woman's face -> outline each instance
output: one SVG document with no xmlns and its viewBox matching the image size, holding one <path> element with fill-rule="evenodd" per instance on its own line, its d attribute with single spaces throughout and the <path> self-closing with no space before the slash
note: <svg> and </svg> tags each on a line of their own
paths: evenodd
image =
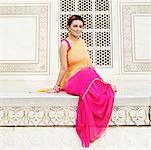
<svg viewBox="0 0 151 150">
<path fill-rule="evenodd" d="M 83 22 L 80 20 L 74 20 L 68 28 L 69 31 L 72 36 L 76 37 L 80 36 L 83 30 Z"/>
</svg>

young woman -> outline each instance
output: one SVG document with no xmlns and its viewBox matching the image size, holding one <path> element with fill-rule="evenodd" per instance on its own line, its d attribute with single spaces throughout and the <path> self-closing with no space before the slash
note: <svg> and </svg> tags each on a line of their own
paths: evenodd
<svg viewBox="0 0 151 150">
<path fill-rule="evenodd" d="M 57 81 L 53 89 L 44 89 L 44 92 L 58 92 L 61 90 L 65 90 L 67 93 L 79 96 L 79 100 L 78 104 L 76 120 L 76 129 L 77 133 L 81 140 L 83 147 L 89 147 L 89 143 L 94 141 L 101 136 L 108 124 L 111 116 L 114 102 L 114 98 L 116 87 L 105 82 L 100 77 L 95 70 L 92 64 L 88 54 L 86 45 L 83 39 L 79 37 L 83 30 L 84 22 L 81 16 L 77 15 L 72 15 L 69 19 L 67 23 L 67 27 L 69 34 L 66 38 L 61 41 L 60 51 L 60 58 L 61 66 Z"/>
</svg>

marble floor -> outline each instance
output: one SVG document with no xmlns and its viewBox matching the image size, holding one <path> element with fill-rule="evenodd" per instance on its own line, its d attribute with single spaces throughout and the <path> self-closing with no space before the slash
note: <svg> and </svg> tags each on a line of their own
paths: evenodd
<svg viewBox="0 0 151 150">
<path fill-rule="evenodd" d="M 1 127 L 0 130 L 0 149 L 3 150 L 85 150 L 83 149 L 90 150 L 150 150 L 151 148 L 151 127 L 110 127 L 108 128 L 103 136 L 93 143 L 91 144 L 89 148 L 82 148 L 81 145 L 80 141 L 75 131 L 75 127 L 8 127 Z"/>
</svg>

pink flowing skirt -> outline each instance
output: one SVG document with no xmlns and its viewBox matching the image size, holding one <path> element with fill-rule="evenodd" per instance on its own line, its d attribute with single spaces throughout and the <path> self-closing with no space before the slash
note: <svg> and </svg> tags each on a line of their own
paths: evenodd
<svg viewBox="0 0 151 150">
<path fill-rule="evenodd" d="M 114 92 L 110 84 L 103 81 L 93 68 L 89 67 L 82 69 L 69 79 L 65 86 L 65 91 L 70 94 L 79 96 L 76 119 L 76 131 L 81 140 L 83 148 L 84 147 L 89 147 L 89 143 L 94 141 L 100 137 L 106 128 L 108 124 L 111 117 L 112 112 L 114 103 Z"/>
</svg>

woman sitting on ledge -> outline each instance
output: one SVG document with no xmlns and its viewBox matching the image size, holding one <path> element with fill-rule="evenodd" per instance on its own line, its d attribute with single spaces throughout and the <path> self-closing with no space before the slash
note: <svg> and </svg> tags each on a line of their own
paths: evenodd
<svg viewBox="0 0 151 150">
<path fill-rule="evenodd" d="M 102 135 L 108 124 L 111 117 L 112 112 L 113 108 L 115 91 L 116 91 L 116 87 L 105 82 L 102 79 L 97 73 L 94 68 L 92 64 L 88 54 L 86 45 L 83 39 L 79 37 L 83 30 L 84 22 L 81 16 L 77 15 L 72 15 L 69 19 L 67 23 L 67 28 L 69 32 L 69 36 L 61 41 L 60 52 L 60 58 L 61 66 L 57 81 L 53 89 L 43 89 L 43 92 L 50 92 L 48 93 L 58 92 L 64 89 L 68 94 L 77 95 L 79 96 L 79 100 L 77 109 L 76 124 L 76 129 L 77 133 L 81 140 L 83 147 L 89 147 L 89 143 L 94 141 Z"/>
</svg>

